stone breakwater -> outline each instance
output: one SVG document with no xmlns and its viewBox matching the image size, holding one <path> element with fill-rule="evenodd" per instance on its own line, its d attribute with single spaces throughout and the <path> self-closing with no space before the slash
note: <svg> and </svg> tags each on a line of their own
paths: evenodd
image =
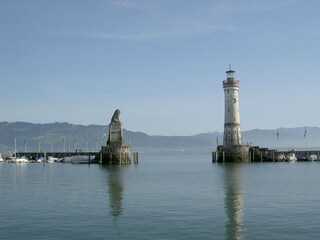
<svg viewBox="0 0 320 240">
<path fill-rule="evenodd" d="M 215 162 L 265 162 L 288 161 L 293 159 L 289 156 L 295 156 L 294 160 L 307 161 L 320 161 L 320 150 L 295 151 L 294 149 L 287 151 L 281 151 L 273 149 L 261 148 L 257 146 L 240 145 L 238 146 L 218 146 L 217 151 L 212 152 L 212 161 Z"/>
</svg>

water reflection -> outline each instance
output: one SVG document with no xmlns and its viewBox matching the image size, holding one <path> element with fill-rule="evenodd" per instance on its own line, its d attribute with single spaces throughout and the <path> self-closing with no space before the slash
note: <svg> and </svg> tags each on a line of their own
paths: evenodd
<svg viewBox="0 0 320 240">
<path fill-rule="evenodd" d="M 242 164 L 232 163 L 222 165 L 225 169 L 224 174 L 224 180 L 226 192 L 225 193 L 225 209 L 227 217 L 227 221 L 225 225 L 226 231 L 226 239 L 234 239 L 241 240 L 245 239 L 242 229 L 243 225 L 243 202 L 242 198 L 243 188 L 241 181 L 241 173 L 243 166 Z"/>
<path fill-rule="evenodd" d="M 106 169 L 107 175 L 109 195 L 110 212 L 115 222 L 119 219 L 123 212 L 123 208 L 122 204 L 124 189 L 123 171 L 127 168 L 126 166 L 112 165 L 103 165 L 102 167 Z"/>
</svg>

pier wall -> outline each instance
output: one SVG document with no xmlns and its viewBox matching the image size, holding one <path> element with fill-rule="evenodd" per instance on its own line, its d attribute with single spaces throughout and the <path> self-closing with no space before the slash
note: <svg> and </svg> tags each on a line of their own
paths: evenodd
<svg viewBox="0 0 320 240">
<path fill-rule="evenodd" d="M 232 146 L 218 146 L 217 153 L 217 161 L 220 162 L 250 162 L 249 147 L 248 145 L 236 145 Z"/>
<path fill-rule="evenodd" d="M 232 151 L 227 148 L 223 146 L 218 146 L 217 151 L 212 153 L 212 161 L 215 162 L 260 162 L 285 161 L 286 157 L 290 154 L 294 153 L 298 160 L 303 158 L 308 159 L 312 155 L 316 155 L 318 161 L 320 158 L 320 150 L 315 150 L 295 151 L 294 149 L 286 151 L 280 151 L 275 149 L 261 148 L 257 146 L 250 146 L 248 149 L 248 159 L 242 157 L 245 156 L 245 152 L 242 152 L 238 149 L 232 150 Z"/>
<path fill-rule="evenodd" d="M 118 164 L 122 165 L 131 164 L 130 154 L 130 150 L 131 151 L 129 146 L 112 147 L 110 146 L 103 146 L 100 153 L 101 155 L 99 159 L 101 164 Z"/>
</svg>

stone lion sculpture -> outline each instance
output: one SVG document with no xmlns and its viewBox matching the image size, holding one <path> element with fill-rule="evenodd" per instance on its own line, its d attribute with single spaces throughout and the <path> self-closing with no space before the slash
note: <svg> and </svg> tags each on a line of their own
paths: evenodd
<svg viewBox="0 0 320 240">
<path fill-rule="evenodd" d="M 119 117 L 121 112 L 120 111 L 119 109 L 116 109 L 111 119 L 111 123 L 116 122 L 116 123 L 120 123 Z"/>
</svg>

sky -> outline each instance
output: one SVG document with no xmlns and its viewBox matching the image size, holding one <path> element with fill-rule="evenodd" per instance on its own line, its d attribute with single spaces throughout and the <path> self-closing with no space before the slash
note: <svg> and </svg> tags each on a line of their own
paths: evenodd
<svg viewBox="0 0 320 240">
<path fill-rule="evenodd" d="M 44 1 L 40 0 L 0 0 L 0 121 L 14 122 L 19 121 L 39 123 L 66 122 L 85 125 L 96 124 L 108 125 L 116 108 L 121 110 L 120 119 L 126 129 L 154 135 L 190 135 L 207 132 L 223 131 L 224 117 L 224 100 L 222 84 L 230 63 L 240 83 L 239 98 L 241 126 L 242 131 L 254 129 L 274 129 L 283 127 L 320 126 L 320 109 L 319 105 L 320 73 L 320 1 L 316 0 L 67 0 Z"/>
</svg>

